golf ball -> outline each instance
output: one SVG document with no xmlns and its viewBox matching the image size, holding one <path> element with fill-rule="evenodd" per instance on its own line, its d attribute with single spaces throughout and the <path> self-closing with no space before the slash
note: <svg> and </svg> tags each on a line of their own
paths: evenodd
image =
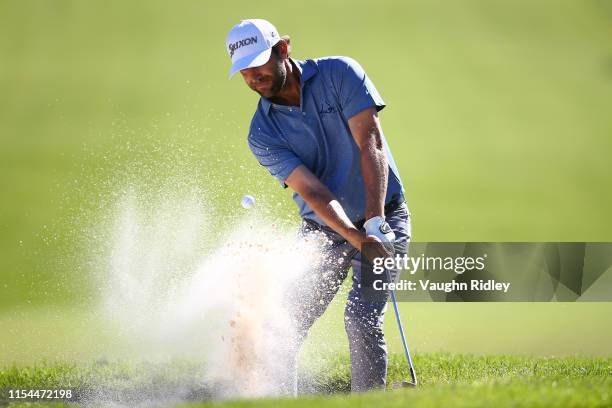
<svg viewBox="0 0 612 408">
<path fill-rule="evenodd" d="M 253 207 L 255 203 L 255 199 L 253 196 L 249 195 L 246 195 L 242 197 L 241 202 L 241 206 L 246 209 L 249 209 Z"/>
</svg>

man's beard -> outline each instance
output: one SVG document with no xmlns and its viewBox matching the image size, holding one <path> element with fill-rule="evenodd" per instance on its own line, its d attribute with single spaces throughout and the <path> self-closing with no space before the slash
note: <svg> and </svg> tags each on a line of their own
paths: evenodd
<svg viewBox="0 0 612 408">
<path fill-rule="evenodd" d="M 267 95 L 257 91 L 260 95 L 269 99 L 275 98 L 280 92 L 284 86 L 287 80 L 287 72 L 284 68 L 282 61 L 279 61 L 279 64 L 277 66 L 276 74 L 269 91 L 268 90 Z"/>
</svg>

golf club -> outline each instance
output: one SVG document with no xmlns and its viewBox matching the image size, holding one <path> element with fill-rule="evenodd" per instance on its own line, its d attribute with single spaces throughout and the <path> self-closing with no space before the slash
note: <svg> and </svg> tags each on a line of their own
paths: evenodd
<svg viewBox="0 0 612 408">
<path fill-rule="evenodd" d="M 401 387 L 416 387 L 418 383 L 417 380 L 416 375 L 411 357 L 405 336 L 405 334 L 398 306 L 394 289 L 391 289 L 391 296 L 396 318 L 405 354 L 407 360 L 412 381 L 403 381 L 398 385 Z M 391 275 L 387 269 L 385 269 L 388 281 L 392 283 Z"/>
</svg>

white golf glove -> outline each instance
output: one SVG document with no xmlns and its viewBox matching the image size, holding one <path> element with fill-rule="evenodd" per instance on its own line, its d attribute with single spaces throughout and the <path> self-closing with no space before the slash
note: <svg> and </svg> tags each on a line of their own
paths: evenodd
<svg viewBox="0 0 612 408">
<path fill-rule="evenodd" d="M 395 249 L 393 243 L 395 240 L 395 235 L 393 231 L 385 220 L 385 218 L 381 216 L 376 216 L 367 220 L 364 224 L 364 228 L 368 237 L 374 237 L 381 241 L 385 251 L 387 253 L 386 257 L 393 257 L 395 253 Z"/>
<path fill-rule="evenodd" d="M 364 225 L 365 230 L 367 236 L 374 236 L 378 238 L 381 242 L 386 243 L 392 243 L 395 239 L 395 235 L 389 225 L 382 216 L 376 216 L 367 220 Z"/>
</svg>

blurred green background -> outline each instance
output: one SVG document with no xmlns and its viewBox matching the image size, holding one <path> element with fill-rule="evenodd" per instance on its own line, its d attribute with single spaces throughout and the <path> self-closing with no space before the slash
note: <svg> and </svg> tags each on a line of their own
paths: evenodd
<svg viewBox="0 0 612 408">
<path fill-rule="evenodd" d="M 380 118 L 401 173 L 413 217 L 414 240 L 424 241 L 612 241 L 612 176 L 608 164 L 612 147 L 612 0 L 524 0 L 398 1 L 223 2 L 201 1 L 0 1 L 0 341 L 5 344 L 0 361 L 55 355 L 72 343 L 75 357 L 95 353 L 93 343 L 75 334 L 84 323 L 80 305 L 89 301 L 92 292 L 82 266 L 82 226 L 101 207 L 119 174 L 132 163 L 144 163 L 151 177 L 162 175 L 178 161 L 194 165 L 212 192 L 212 205 L 229 214 L 247 191 L 274 205 L 282 219 L 297 220 L 292 200 L 252 157 L 246 143 L 248 125 L 258 97 L 238 78 L 227 81 L 229 62 L 223 43 L 228 29 L 242 18 L 267 18 L 284 34 L 291 34 L 294 57 L 301 59 L 330 55 L 348 55 L 362 63 L 388 105 Z M 611 303 L 511 305 L 403 304 L 416 350 L 558 354 L 611 354 Z M 317 326 L 318 335 L 337 333 L 339 347 L 343 347 L 340 301 Z M 496 332 L 494 347 L 479 340 Z M 390 340 L 398 351 L 396 332 Z"/>
</svg>

